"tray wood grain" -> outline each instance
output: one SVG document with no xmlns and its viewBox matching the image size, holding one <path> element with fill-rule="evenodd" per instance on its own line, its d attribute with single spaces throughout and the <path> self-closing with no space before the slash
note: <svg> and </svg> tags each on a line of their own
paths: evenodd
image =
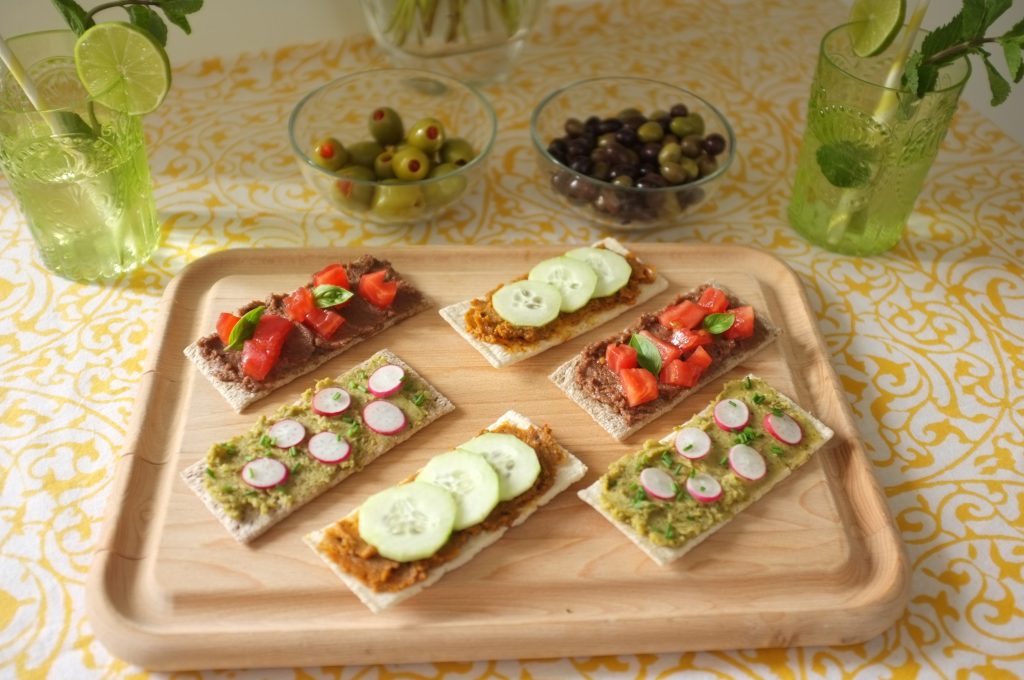
<svg viewBox="0 0 1024 680">
<path fill-rule="evenodd" d="M 909 570 L 900 540 L 860 442 L 799 280 L 789 268 L 770 255 L 743 247 L 690 244 L 637 244 L 630 246 L 670 279 L 669 291 L 578 339 L 506 369 L 493 369 L 431 309 L 389 330 L 236 414 L 181 354 L 186 344 L 213 328 L 217 314 L 274 291 L 291 291 L 327 262 L 352 260 L 367 249 L 231 250 L 190 264 L 166 291 L 124 454 L 118 463 L 102 541 L 90 571 L 86 596 L 90 620 L 98 636 L 115 655 L 153 669 L 349 664 L 564 656 L 849 643 L 869 638 L 888 628 L 906 607 Z M 591 467 L 581 486 L 589 484 L 616 458 L 687 419 L 719 391 L 720 383 L 710 385 L 620 445 L 545 378 L 586 343 L 627 325 L 638 315 L 711 277 L 767 310 L 784 332 L 782 339 L 724 379 L 753 372 L 772 382 L 835 429 L 836 443 L 671 568 L 658 567 L 568 490 L 467 565 L 407 602 L 382 614 L 372 615 L 301 542 L 301 536 L 346 514 L 370 494 L 410 474 L 432 456 L 468 439 L 510 407 L 552 427 L 558 440 Z M 179 478 L 180 471 L 203 456 L 210 445 L 249 428 L 256 417 L 292 400 L 319 377 L 338 374 L 385 346 L 400 355 L 455 402 L 457 409 L 246 546 L 234 541 Z M 566 248 L 558 246 L 504 247 L 421 246 L 377 248 L 440 307 L 482 293 Z"/>
</svg>

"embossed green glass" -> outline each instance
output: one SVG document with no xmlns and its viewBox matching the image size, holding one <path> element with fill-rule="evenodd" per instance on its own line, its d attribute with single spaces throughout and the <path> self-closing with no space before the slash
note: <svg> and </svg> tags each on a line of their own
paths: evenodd
<svg viewBox="0 0 1024 680">
<path fill-rule="evenodd" d="M 822 41 L 808 107 L 808 118 L 788 214 L 792 227 L 810 241 L 832 251 L 856 255 L 871 255 L 885 252 L 898 243 L 954 113 L 971 68 L 965 58 L 941 71 L 936 91 L 918 99 L 883 86 L 898 46 L 891 47 L 878 57 L 862 58 L 854 55 L 846 25 L 831 30 Z"/>
</svg>

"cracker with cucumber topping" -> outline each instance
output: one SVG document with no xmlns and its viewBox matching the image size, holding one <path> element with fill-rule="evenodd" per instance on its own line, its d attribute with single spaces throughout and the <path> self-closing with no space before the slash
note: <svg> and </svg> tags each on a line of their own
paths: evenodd
<svg viewBox="0 0 1024 680">
<path fill-rule="evenodd" d="M 401 359 L 385 348 L 338 377 L 320 380 L 292 404 L 283 406 L 270 416 L 262 416 L 250 431 L 212 446 L 205 457 L 182 471 L 183 479 L 238 542 L 248 543 L 316 497 L 369 464 L 454 408 L 454 404 Z"/>
<path fill-rule="evenodd" d="M 664 567 L 682 557 L 801 467 L 833 438 L 833 430 L 760 378 L 750 375 L 727 383 L 707 407 L 660 440 L 648 440 L 641 449 L 616 461 L 602 477 L 577 495 L 598 511 L 655 562 Z"/>
<path fill-rule="evenodd" d="M 516 411 L 508 411 L 478 436 L 432 459 L 411 478 L 373 495 L 346 517 L 303 538 L 307 544 L 374 614 L 412 596 L 438 581 L 443 575 L 463 565 L 565 489 L 583 477 L 587 467 L 558 443 L 547 426 L 537 426 Z"/>
<path fill-rule="evenodd" d="M 613 238 L 605 238 L 592 246 L 572 249 L 561 256 L 539 262 L 528 273 L 489 292 L 486 296 L 453 304 L 441 309 L 440 315 L 494 367 L 501 368 L 531 357 L 595 328 L 663 291 L 668 285 L 666 280 Z"/>
</svg>

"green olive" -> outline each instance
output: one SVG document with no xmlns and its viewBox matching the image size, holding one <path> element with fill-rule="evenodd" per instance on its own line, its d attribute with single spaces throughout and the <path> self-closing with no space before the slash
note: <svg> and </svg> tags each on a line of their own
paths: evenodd
<svg viewBox="0 0 1024 680">
<path fill-rule="evenodd" d="M 444 127 L 441 122 L 434 118 L 427 117 L 419 120 L 410 128 L 406 137 L 406 142 L 430 155 L 439 151 L 444 144 L 446 137 Z"/>
<path fill-rule="evenodd" d="M 389 107 L 378 107 L 371 112 L 368 123 L 369 130 L 374 139 L 382 145 L 396 145 L 402 141 L 404 134 L 404 128 L 402 120 L 398 113 Z"/>
<path fill-rule="evenodd" d="M 617 175 L 612 181 L 612 183 L 619 186 L 628 187 L 633 187 L 634 182 L 631 176 L 627 175 Z"/>
<path fill-rule="evenodd" d="M 680 142 L 679 145 L 683 156 L 694 159 L 700 156 L 702 152 L 702 137 L 696 134 L 686 135 Z"/>
<path fill-rule="evenodd" d="M 596 142 L 596 147 L 605 147 L 614 142 L 616 142 L 616 132 L 607 132 L 597 137 Z"/>
<path fill-rule="evenodd" d="M 386 149 L 374 159 L 373 170 L 377 179 L 381 180 L 396 178 L 396 173 L 394 169 L 392 161 L 395 153 Z"/>
<path fill-rule="evenodd" d="M 638 109 L 633 107 L 629 107 L 624 109 L 618 113 L 617 118 L 622 121 L 638 118 L 642 118 L 643 116 L 642 112 Z"/>
<path fill-rule="evenodd" d="M 660 141 L 664 135 L 664 131 L 660 123 L 650 120 L 641 125 L 637 130 L 637 136 L 641 142 L 647 143 Z"/>
<path fill-rule="evenodd" d="M 699 176 L 702 177 L 712 174 L 717 170 L 718 166 L 716 159 L 703 153 L 697 160 L 696 162 L 699 172 Z"/>
<path fill-rule="evenodd" d="M 465 190 L 467 185 L 467 180 L 465 176 L 460 175 L 449 177 L 425 184 L 423 190 L 428 206 L 442 206 L 453 202 L 459 198 Z M 453 163 L 443 163 L 434 167 L 429 174 L 430 178 L 443 177 L 459 170 L 459 166 Z"/>
<path fill-rule="evenodd" d="M 318 141 L 314 146 L 311 156 L 314 162 L 319 166 L 329 170 L 334 171 L 346 165 L 349 159 L 349 154 L 340 141 L 332 137 L 327 137 Z"/>
<path fill-rule="evenodd" d="M 678 162 L 682 155 L 682 151 L 680 145 L 676 143 L 666 143 L 661 149 L 658 154 L 658 158 L 659 164 L 664 164 L 668 162 L 678 163 Z"/>
<path fill-rule="evenodd" d="M 680 139 L 684 138 L 688 135 L 697 134 L 697 123 L 688 115 L 686 116 L 676 116 L 671 119 L 669 125 L 670 132 L 675 135 Z"/>
<path fill-rule="evenodd" d="M 390 164 L 395 177 L 399 179 L 413 181 L 422 179 L 430 173 L 431 163 L 427 155 L 419 149 L 410 145 L 406 145 L 401 147 L 395 152 Z"/>
<path fill-rule="evenodd" d="M 683 157 L 680 161 L 680 165 L 687 177 L 687 181 L 691 181 L 697 178 L 702 173 L 700 173 L 697 161 L 691 158 Z"/>
<path fill-rule="evenodd" d="M 392 180 L 379 185 L 375 189 L 371 206 L 374 213 L 380 217 L 396 219 L 415 219 L 422 214 L 426 206 L 426 200 L 422 190 L 417 186 L 408 184 L 396 183 Z"/>
<path fill-rule="evenodd" d="M 699 113 L 692 112 L 686 117 L 691 120 L 691 124 L 694 128 L 694 134 L 703 136 L 705 132 L 705 122 L 703 118 Z"/>
<path fill-rule="evenodd" d="M 680 184 L 684 182 L 688 179 L 688 175 L 682 166 L 678 161 L 673 161 L 669 160 L 661 163 L 659 170 L 662 177 L 672 184 Z"/>
<path fill-rule="evenodd" d="M 346 178 L 371 181 L 375 179 L 373 171 L 362 166 L 352 165 L 336 171 L 339 178 L 333 182 L 329 196 L 332 201 L 345 209 L 361 211 L 369 209 L 374 193 L 374 187 L 370 184 L 366 184 L 354 182 Z"/>
<path fill-rule="evenodd" d="M 473 160 L 477 155 L 471 143 L 462 138 L 456 137 L 451 137 L 446 140 L 442 146 L 440 152 L 441 162 L 444 164 L 450 163 L 461 166 L 466 164 Z"/>
<path fill-rule="evenodd" d="M 383 146 L 375 141 L 362 141 L 348 146 L 349 160 L 350 164 L 361 166 L 372 170 L 376 159 L 384 150 Z"/>
<path fill-rule="evenodd" d="M 661 109 L 659 109 L 652 112 L 649 117 L 649 120 L 655 121 L 659 121 L 663 118 L 669 117 L 669 112 Z"/>
</svg>

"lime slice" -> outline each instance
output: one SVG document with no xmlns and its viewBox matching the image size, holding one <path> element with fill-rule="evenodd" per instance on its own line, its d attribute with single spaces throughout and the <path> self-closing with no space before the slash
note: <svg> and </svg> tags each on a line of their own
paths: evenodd
<svg viewBox="0 0 1024 680">
<path fill-rule="evenodd" d="M 906 8 L 906 0 L 855 0 L 851 8 L 850 19 L 852 23 L 849 27 L 853 50 L 859 57 L 868 57 L 880 54 L 893 42 L 903 25 Z"/>
<path fill-rule="evenodd" d="M 159 43 L 147 32 L 128 23 L 114 22 L 102 22 L 90 28 L 77 39 L 74 54 L 78 76 L 88 93 L 98 102 L 113 109 L 134 115 L 149 113 L 159 106 L 170 88 L 171 74 L 167 54 Z"/>
</svg>

